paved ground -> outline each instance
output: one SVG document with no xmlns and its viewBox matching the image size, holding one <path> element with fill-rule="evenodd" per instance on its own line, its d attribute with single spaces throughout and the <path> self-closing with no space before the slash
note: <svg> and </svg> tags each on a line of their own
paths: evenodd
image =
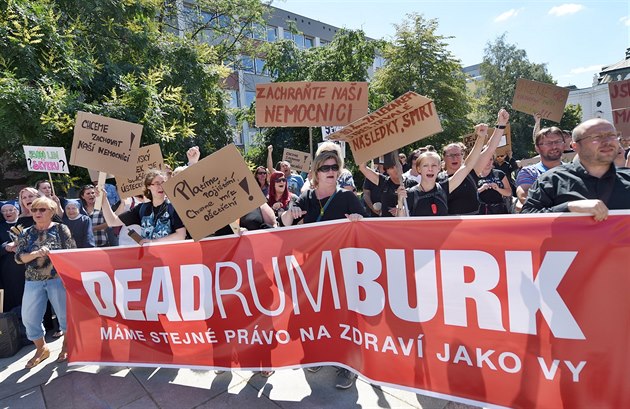
<svg viewBox="0 0 630 409">
<path fill-rule="evenodd" d="M 269 378 L 247 371 L 236 371 L 217 375 L 212 371 L 200 371 L 187 369 L 74 366 L 56 363 L 55 359 L 61 347 L 61 340 L 50 342 L 51 357 L 35 368 L 27 371 L 24 366 L 33 353 L 34 347 L 25 347 L 11 358 L 0 359 L 0 408 L 27 409 L 121 408 L 130 409 L 249 408 L 319 408 L 324 407 L 347 408 L 412 408 L 435 409 L 473 409 L 473 407 L 391 388 L 374 386 L 359 378 L 354 387 L 344 391 L 335 388 L 335 369 L 330 367 L 322 368 L 317 374 L 298 369 L 279 370 Z"/>
</svg>

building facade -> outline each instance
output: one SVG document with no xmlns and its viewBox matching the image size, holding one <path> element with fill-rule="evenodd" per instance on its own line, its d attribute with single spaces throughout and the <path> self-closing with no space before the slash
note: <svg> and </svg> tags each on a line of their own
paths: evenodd
<svg viewBox="0 0 630 409">
<path fill-rule="evenodd" d="M 573 104 L 582 106 L 582 120 L 594 118 L 603 118 L 613 123 L 612 111 L 608 88 L 608 83 L 630 79 L 630 47 L 625 52 L 625 58 L 615 63 L 608 66 L 602 67 L 602 71 L 594 76 L 593 86 L 589 88 L 579 89 L 575 88 L 570 91 L 567 104 Z"/>
</svg>

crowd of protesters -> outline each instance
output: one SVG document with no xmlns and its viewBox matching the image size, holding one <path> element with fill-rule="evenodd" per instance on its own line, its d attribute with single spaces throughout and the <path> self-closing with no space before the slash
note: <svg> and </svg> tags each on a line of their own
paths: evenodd
<svg viewBox="0 0 630 409">
<path fill-rule="evenodd" d="M 540 129 L 540 116 L 535 116 L 533 142 L 540 159 L 538 163 L 520 168 L 510 152 L 497 153 L 499 142 L 509 121 L 509 114 L 503 109 L 498 112 L 493 134 L 487 139 L 489 126 L 485 124 L 475 126 L 476 141 L 469 153 L 460 142 L 447 144 L 442 150 L 442 157 L 431 144 L 408 153 L 391 155 L 392 160 L 370 167 L 364 163 L 358 165 L 365 178 L 361 196 L 357 192 L 352 173 L 345 168 L 339 144 L 324 142 L 317 151 L 309 173 L 304 177 L 292 171 L 290 163 L 281 160 L 273 167 L 273 146 L 268 147 L 267 166 L 257 166 L 253 172 L 267 202 L 240 219 L 240 230 L 253 230 L 340 219 L 358 221 L 365 217 L 457 216 L 541 212 L 576 212 L 590 214 L 598 221 L 606 219 L 609 209 L 630 209 L 630 137 L 619 135 L 611 123 L 601 119 L 587 120 L 570 132 L 554 127 Z M 166 195 L 163 186 L 169 175 L 162 170 L 149 170 L 144 181 L 144 193 L 121 201 L 112 185 L 106 185 L 103 192 L 91 184 L 80 187 L 78 200 L 56 197 L 49 181 L 43 179 L 34 187 L 21 189 L 17 198 L 0 204 L 4 220 L 0 226 L 0 288 L 5 289 L 4 310 L 20 310 L 26 336 L 36 347 L 35 354 L 25 367 L 31 368 L 50 357 L 44 335 L 45 314 L 57 317 L 56 336 L 63 336 L 66 329 L 65 290 L 48 256 L 50 250 L 79 247 L 83 248 L 182 240 L 188 237 L 184 224 Z M 336 387 L 344 389 L 352 386 L 356 375 L 340 367 Z M 187 151 L 189 167 L 199 161 L 199 148 L 193 147 Z M 575 157 L 566 164 L 561 161 L 567 150 L 575 152 Z M 230 226 L 226 226 L 215 235 L 234 233 Z M 58 361 L 67 359 L 65 343 Z M 273 371 L 262 371 L 263 376 L 271 376 Z"/>
</svg>

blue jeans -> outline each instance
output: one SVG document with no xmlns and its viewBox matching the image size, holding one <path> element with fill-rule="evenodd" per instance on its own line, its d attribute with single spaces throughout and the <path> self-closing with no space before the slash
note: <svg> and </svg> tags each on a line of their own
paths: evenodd
<svg viewBox="0 0 630 409">
<path fill-rule="evenodd" d="M 57 317 L 60 331 L 66 331 L 66 294 L 65 289 L 60 278 L 53 278 L 53 279 L 38 281 L 26 281 L 24 291 L 22 303 L 22 317 L 23 323 L 26 329 L 27 338 L 32 341 L 43 338 L 45 335 L 44 327 L 42 323 L 48 300 L 50 301 Z"/>
</svg>

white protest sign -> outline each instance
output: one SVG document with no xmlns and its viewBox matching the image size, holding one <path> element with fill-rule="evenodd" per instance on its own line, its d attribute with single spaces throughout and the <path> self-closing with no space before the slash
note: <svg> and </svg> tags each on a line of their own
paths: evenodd
<svg viewBox="0 0 630 409">
<path fill-rule="evenodd" d="M 27 164 L 28 171 L 52 173 L 69 173 L 68 163 L 66 159 L 64 148 L 60 147 L 23 146 Z"/>
<path fill-rule="evenodd" d="M 343 126 L 322 126 L 321 128 L 323 141 L 327 141 L 330 135 L 343 129 Z"/>
</svg>

